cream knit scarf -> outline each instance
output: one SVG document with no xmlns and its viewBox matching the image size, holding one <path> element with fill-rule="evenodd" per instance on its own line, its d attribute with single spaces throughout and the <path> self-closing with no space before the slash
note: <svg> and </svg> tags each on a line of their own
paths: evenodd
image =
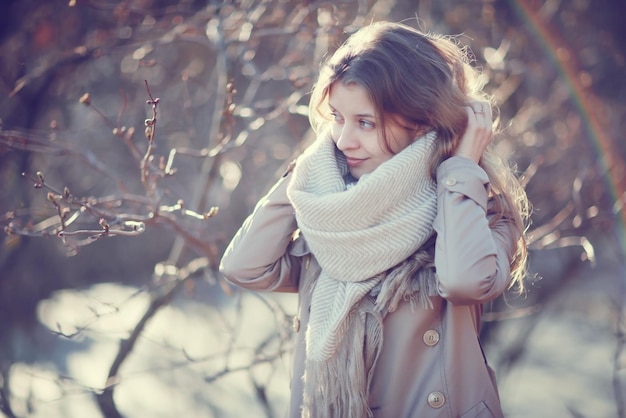
<svg viewBox="0 0 626 418">
<path fill-rule="evenodd" d="M 433 234 L 432 224 L 436 214 L 436 187 L 429 174 L 430 158 L 434 148 L 435 133 L 431 131 L 376 168 L 374 172 L 363 176 L 351 187 L 346 186 L 347 167 L 344 157 L 327 134 L 317 139 L 298 160 L 287 193 L 294 208 L 298 227 L 321 267 L 321 272 L 313 288 L 310 316 L 306 337 L 306 356 L 303 415 L 318 418 L 366 417 L 372 414 L 368 406 L 369 387 L 376 360 L 382 346 L 382 321 L 387 312 L 393 311 L 402 300 L 421 300 L 427 307 L 430 296 L 436 294 L 436 283 L 432 266 L 432 254 L 421 249 Z"/>
</svg>

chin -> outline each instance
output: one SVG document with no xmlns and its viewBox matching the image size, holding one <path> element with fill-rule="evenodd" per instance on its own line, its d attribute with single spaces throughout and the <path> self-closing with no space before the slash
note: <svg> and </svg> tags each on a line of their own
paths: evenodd
<svg viewBox="0 0 626 418">
<path fill-rule="evenodd" d="M 358 180 L 361 177 L 366 174 L 368 174 L 368 172 L 361 170 L 349 170 L 350 173 L 352 177 Z"/>
<path fill-rule="evenodd" d="M 351 176 L 356 179 L 359 179 L 362 173 L 361 173 L 357 170 L 350 169 L 348 170 Z"/>
</svg>

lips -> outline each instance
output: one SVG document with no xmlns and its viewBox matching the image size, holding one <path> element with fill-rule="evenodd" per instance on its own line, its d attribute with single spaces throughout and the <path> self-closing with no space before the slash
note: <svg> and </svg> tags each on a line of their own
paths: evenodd
<svg viewBox="0 0 626 418">
<path fill-rule="evenodd" d="M 346 162 L 349 167 L 355 167 L 359 165 L 365 161 L 367 159 L 363 158 L 358 158 L 350 157 L 346 156 Z"/>
</svg>

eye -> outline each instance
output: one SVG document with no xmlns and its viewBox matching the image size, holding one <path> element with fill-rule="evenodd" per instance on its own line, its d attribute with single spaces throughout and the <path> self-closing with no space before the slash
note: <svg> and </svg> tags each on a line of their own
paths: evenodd
<svg viewBox="0 0 626 418">
<path fill-rule="evenodd" d="M 339 122 L 340 122 L 343 120 L 340 114 L 337 112 L 333 110 L 331 110 L 330 114 L 334 121 Z"/>
<path fill-rule="evenodd" d="M 370 130 L 375 128 L 375 123 L 364 119 L 360 119 L 362 120 L 359 120 L 359 124 L 362 129 Z"/>
</svg>

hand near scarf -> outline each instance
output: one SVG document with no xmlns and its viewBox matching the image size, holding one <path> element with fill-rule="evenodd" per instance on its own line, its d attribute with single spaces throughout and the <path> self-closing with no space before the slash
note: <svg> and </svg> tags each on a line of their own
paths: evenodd
<svg viewBox="0 0 626 418">
<path fill-rule="evenodd" d="M 462 137 L 455 153 L 456 156 L 464 157 L 478 163 L 484 151 L 491 142 L 493 138 L 493 133 L 491 107 L 489 103 L 484 101 L 472 101 L 466 107 L 468 120 L 466 129 Z"/>
</svg>

